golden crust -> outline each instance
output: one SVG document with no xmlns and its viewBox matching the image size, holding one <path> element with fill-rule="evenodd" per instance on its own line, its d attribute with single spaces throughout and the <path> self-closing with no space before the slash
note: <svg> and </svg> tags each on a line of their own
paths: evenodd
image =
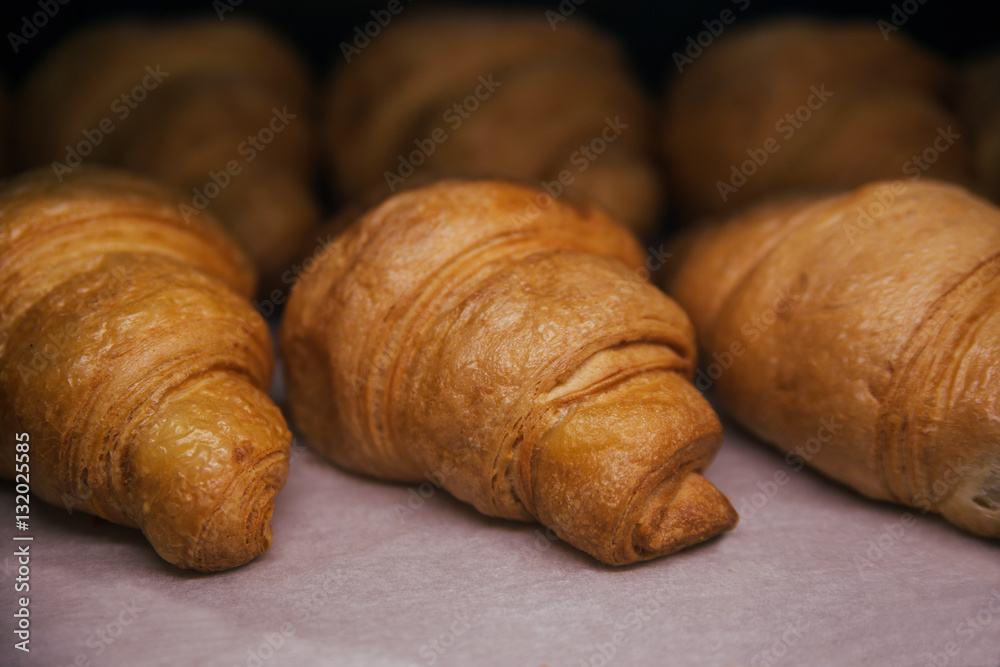
<svg viewBox="0 0 1000 667">
<path fill-rule="evenodd" d="M 242 565 L 269 548 L 271 501 L 287 477 L 290 434 L 266 392 L 273 369 L 271 342 L 265 326 L 246 299 L 252 291 L 252 276 L 247 260 L 207 218 L 181 219 L 173 194 L 131 175 L 83 167 L 59 184 L 50 171 L 29 173 L 6 185 L 0 198 L 0 431 L 30 433 L 32 490 L 43 499 L 142 529 L 160 556 L 180 567 L 211 571 Z M 0 475 L 14 477 L 13 446 L 0 450 Z"/>
<path fill-rule="evenodd" d="M 618 565 L 665 554 L 734 527 L 737 517 L 726 499 L 698 474 L 712 460 L 722 438 L 716 415 L 690 383 L 694 351 L 693 330 L 681 309 L 636 274 L 644 259 L 632 236 L 592 207 L 551 201 L 539 190 L 501 182 L 445 182 L 395 196 L 367 214 L 326 249 L 314 269 L 296 285 L 286 311 L 281 337 L 292 414 L 310 444 L 344 468 L 381 478 L 413 482 L 432 474 L 451 493 L 488 515 L 543 522 L 565 540 L 606 563 Z"/>
<path fill-rule="evenodd" d="M 866 495 L 937 512 L 958 526 L 977 534 L 1000 537 L 1000 402 L 995 368 L 1000 327 L 1000 211 L 958 187 L 931 181 L 873 183 L 852 192 L 824 199 L 764 205 L 722 225 L 696 231 L 679 246 L 680 262 L 666 286 L 693 318 L 705 355 L 733 356 L 731 367 L 721 371 L 714 388 L 725 409 L 758 436 Z"/>
</svg>

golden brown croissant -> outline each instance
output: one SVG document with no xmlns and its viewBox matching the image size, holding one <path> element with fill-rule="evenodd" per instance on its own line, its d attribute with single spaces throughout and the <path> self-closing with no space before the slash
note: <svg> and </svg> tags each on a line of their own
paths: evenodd
<svg viewBox="0 0 1000 667">
<path fill-rule="evenodd" d="M 30 439 L 30 490 L 46 501 L 79 508 L 114 522 L 141 528 L 160 556 L 177 566 L 211 572 L 244 564 L 270 547 L 272 500 L 287 476 L 290 437 L 281 414 L 267 395 L 274 355 L 266 327 L 248 301 L 253 285 L 250 265 L 224 233 L 200 215 L 185 221 L 179 214 L 175 195 L 123 172 L 84 167 L 58 181 L 49 169 L 24 175 L 0 189 L 0 433 L 26 433 Z M 13 478 L 16 472 L 13 440 L 7 437 L 0 451 L 0 475 Z"/>
<path fill-rule="evenodd" d="M 751 431 L 787 453 L 789 463 L 807 463 L 865 495 L 939 513 L 954 524 L 979 535 L 1000 536 L 1000 330 L 1000 211 L 958 187 L 931 181 L 885 181 L 826 199 L 766 204 L 722 226 L 701 229 L 681 243 L 680 262 L 667 282 L 668 290 L 692 316 L 705 357 L 714 361 L 698 376 L 706 386 L 713 380 L 722 406 Z"/>
<path fill-rule="evenodd" d="M 206 20 L 171 23 L 116 22 L 88 28 L 62 43 L 31 73 L 20 99 L 21 154 L 28 165 L 50 165 L 59 176 L 70 172 L 80 163 L 104 162 L 148 174 L 183 190 L 188 196 L 181 208 L 187 218 L 206 208 L 221 219 L 254 261 L 263 288 L 279 285 L 279 279 L 319 220 L 311 188 L 313 130 L 309 116 L 310 81 L 303 65 L 289 47 L 262 28 L 247 22 Z"/>
<path fill-rule="evenodd" d="M 622 49 L 605 35 L 574 21 L 557 24 L 555 31 L 541 15 L 512 12 L 465 11 L 401 17 L 362 50 L 345 50 L 345 61 L 336 71 L 326 94 L 325 143 L 333 171 L 334 187 L 348 200 L 378 201 L 392 192 L 448 176 L 494 177 L 535 182 L 555 197 L 570 188 L 593 199 L 636 231 L 651 232 L 661 206 L 662 184 L 650 158 L 651 135 L 648 102 L 628 71 Z"/>
<path fill-rule="evenodd" d="M 389 480 L 418 481 L 431 474 L 452 494 L 490 516 L 540 521 L 569 543 L 611 565 L 625 564 L 676 551 L 733 527 L 738 519 L 727 499 L 701 475 L 721 444 L 721 429 L 713 410 L 690 383 L 695 342 L 688 318 L 675 304 L 642 278 L 643 255 L 630 234 L 590 206 L 554 202 L 539 190 L 497 182 L 448 182 L 396 195 L 369 213 L 326 248 L 326 256 L 295 286 L 285 314 L 282 341 L 291 413 L 311 445 L 346 469 Z"/>
<path fill-rule="evenodd" d="M 963 118 L 975 136 L 974 149 L 977 169 L 985 192 L 996 202 L 1000 202 L 1000 51 L 977 59 L 967 66 L 964 73 L 962 103 Z"/>
<path fill-rule="evenodd" d="M 896 32 L 885 40 L 875 23 L 840 23 L 784 18 L 725 33 L 677 76 L 669 87 L 664 127 L 664 143 L 670 186 L 683 213 L 689 216 L 734 209 L 766 195 L 795 190 L 829 190 L 858 186 L 875 179 L 929 176 L 969 185 L 975 184 L 970 139 L 948 104 L 958 79 L 946 65 Z"/>
</svg>

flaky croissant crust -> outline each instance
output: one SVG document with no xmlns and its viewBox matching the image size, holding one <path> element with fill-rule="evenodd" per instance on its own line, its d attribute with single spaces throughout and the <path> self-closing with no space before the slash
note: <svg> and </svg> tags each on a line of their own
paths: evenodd
<svg viewBox="0 0 1000 667">
<path fill-rule="evenodd" d="M 691 313 L 707 358 L 731 357 L 731 368 L 714 372 L 716 392 L 724 408 L 760 437 L 866 495 L 937 512 L 960 527 L 980 535 L 1000 537 L 1000 387 L 996 370 L 1000 325 L 1000 210 L 956 186 L 926 180 L 878 182 L 832 198 L 791 200 L 761 206 L 722 225 L 694 232 L 678 245 L 679 265 L 667 282 L 668 291 Z"/>
<path fill-rule="evenodd" d="M 0 429 L 30 434 L 32 491 L 43 499 L 142 529 L 161 556 L 180 567 L 211 571 L 243 564 L 270 547 L 271 502 L 287 476 L 289 435 L 281 414 L 265 394 L 274 365 L 267 328 L 247 300 L 254 282 L 246 259 L 209 219 L 182 220 L 173 194 L 123 172 L 82 168 L 59 184 L 49 171 L 25 174 L 0 191 Z M 12 447 L 0 449 L 0 474 L 13 478 L 15 461 Z"/>
<path fill-rule="evenodd" d="M 394 197 L 375 209 L 327 248 L 327 254 L 297 286 L 287 308 L 282 337 L 292 413 L 310 443 L 341 466 L 373 476 L 413 482 L 429 474 L 443 475 L 445 489 L 489 515 L 526 520 L 537 518 L 569 542 L 608 563 L 619 564 L 668 553 L 732 527 L 736 517 L 725 498 L 696 472 L 709 464 L 720 442 L 721 430 L 711 409 L 688 382 L 693 364 L 693 333 L 684 312 L 635 273 L 644 259 L 632 236 L 590 206 L 539 200 L 540 190 L 496 182 L 446 182 Z"/>
</svg>

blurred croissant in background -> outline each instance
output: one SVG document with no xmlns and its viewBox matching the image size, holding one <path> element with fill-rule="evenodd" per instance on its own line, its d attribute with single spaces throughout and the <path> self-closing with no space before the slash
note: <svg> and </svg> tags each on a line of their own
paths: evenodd
<svg viewBox="0 0 1000 667">
<path fill-rule="evenodd" d="M 970 186 L 976 185 L 969 137 L 952 110 L 957 91 L 957 76 L 947 65 L 897 33 L 886 40 L 874 23 L 838 23 L 785 18 L 726 33 L 672 81 L 668 91 L 663 140 L 670 188 L 683 215 L 690 217 L 731 210 L 767 195 L 794 190 L 832 190 L 860 185 L 876 179 L 932 177 Z"/>
<path fill-rule="evenodd" d="M 662 203 L 662 184 L 651 158 L 650 112 L 647 99 L 628 70 L 624 52 L 611 38 L 575 20 L 552 28 L 541 14 L 486 12 L 454 12 L 402 17 L 363 50 L 344 52 L 346 62 L 336 69 L 326 92 L 324 141 L 334 186 L 347 202 L 361 200 L 361 209 L 401 189 L 425 184 L 443 176 L 487 176 L 524 181 L 547 190 L 554 198 L 571 188 L 590 198 L 638 233 L 653 232 Z"/>
<path fill-rule="evenodd" d="M 962 104 L 963 117 L 974 136 L 974 146 L 976 165 L 982 181 L 983 191 L 996 202 L 1000 202 L 1000 52 L 995 52 L 990 55 L 979 58 L 968 65 L 964 70 Z"/>
<path fill-rule="evenodd" d="M 182 189 L 190 199 L 180 208 L 186 220 L 206 208 L 218 217 L 250 256 L 260 276 L 260 288 L 275 286 L 316 226 L 319 215 L 312 191 L 312 127 L 309 108 L 311 89 L 307 71 L 293 50 L 260 25 L 236 21 L 192 20 L 172 23 L 121 21 L 88 28 L 62 42 L 29 76 L 20 99 L 19 120 L 20 153 L 27 166 L 48 165 L 62 178 L 82 163 L 103 162 L 142 172 Z"/>
<path fill-rule="evenodd" d="M 9 122 L 8 97 L 5 82 L 0 77 L 0 174 L 5 174 L 9 166 L 9 156 L 10 148 L 9 143 L 11 136 L 9 129 Z"/>
</svg>

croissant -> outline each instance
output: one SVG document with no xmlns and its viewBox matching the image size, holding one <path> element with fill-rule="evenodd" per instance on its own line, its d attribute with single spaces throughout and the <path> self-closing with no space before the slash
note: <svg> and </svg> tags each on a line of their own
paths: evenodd
<svg viewBox="0 0 1000 667">
<path fill-rule="evenodd" d="M 628 71 L 624 52 L 607 36 L 575 20 L 551 25 L 540 15 L 500 11 L 453 11 L 401 16 L 361 50 L 343 42 L 344 62 L 336 69 L 326 91 L 324 131 L 334 188 L 348 201 L 359 199 L 369 205 L 396 191 L 447 177 L 492 177 L 534 182 L 558 198 L 569 188 L 590 197 L 637 232 L 652 232 L 662 203 L 662 180 L 652 162 L 651 109 L 640 87 Z"/>
<path fill-rule="evenodd" d="M 968 136 L 951 105 L 958 86 L 957 76 L 949 67 L 895 31 L 886 40 L 875 22 L 826 22 L 784 17 L 724 33 L 692 63 L 680 62 L 683 71 L 669 85 L 663 128 L 663 142 L 669 184 L 682 214 L 691 217 L 728 211 L 773 194 L 801 190 L 832 190 L 855 187 L 876 179 L 928 176 L 972 186 L 976 183 Z"/>
<path fill-rule="evenodd" d="M 151 183 L 122 172 L 83 167 L 59 180 L 47 169 L 17 177 L 0 190 L 0 433 L 28 435 L 31 491 L 40 498 L 142 530 L 157 552 L 173 565 L 207 572 L 244 564 L 270 547 L 272 502 L 287 476 L 290 435 L 280 412 L 267 395 L 274 357 L 266 326 L 247 300 L 253 289 L 251 265 L 222 231 L 200 214 L 185 221 L 178 211 L 176 196 Z M 0 449 L 0 474 L 11 479 L 24 470 L 11 435 Z"/>
<path fill-rule="evenodd" d="M 685 313 L 643 278 L 644 257 L 631 235 L 588 204 L 555 202 L 542 191 L 503 182 L 445 182 L 395 195 L 370 212 L 325 249 L 325 253 L 292 290 L 280 335 L 291 414 L 309 443 L 343 468 L 383 479 L 416 482 L 430 475 L 452 494 L 487 515 L 543 523 L 564 540 L 607 564 L 621 565 L 672 552 L 732 528 L 738 519 L 727 499 L 699 473 L 710 463 L 721 442 L 721 427 L 712 409 L 689 381 L 694 362 L 694 335 Z"/>
<path fill-rule="evenodd" d="M 280 279 L 318 223 L 319 213 L 310 187 L 313 163 L 308 74 L 295 52 L 265 29 L 249 22 L 203 20 L 157 23 L 128 20 L 89 27 L 63 42 L 29 75 L 20 99 L 20 153 L 27 166 L 50 165 L 57 176 L 69 173 L 81 163 L 105 162 L 150 175 L 189 194 L 180 207 L 186 218 L 207 208 L 222 221 L 255 263 L 262 288 L 281 286 Z"/>
<path fill-rule="evenodd" d="M 10 148 L 9 143 L 10 138 L 8 102 L 6 87 L 2 78 L 0 78 L 0 173 L 6 173 L 8 164 Z"/>
<path fill-rule="evenodd" d="M 4 77 L 0 76 L 0 174 L 6 175 L 10 169 L 12 161 L 11 159 L 13 135 L 11 124 L 11 118 L 10 99 L 8 95 L 8 90 Z"/>
<path fill-rule="evenodd" d="M 708 366 L 698 372 L 696 386 L 714 388 L 722 407 L 752 432 L 787 453 L 786 462 L 799 468 L 806 463 L 867 496 L 939 513 L 955 525 L 978 535 L 1000 537 L 1000 375 L 996 373 L 1000 332 L 1000 211 L 958 186 L 923 180 L 877 182 L 838 196 L 767 203 L 720 226 L 703 228 L 678 242 L 675 270 L 666 278 L 668 290 L 692 316 Z"/>
<path fill-rule="evenodd" d="M 964 69 L 962 103 L 963 119 L 975 136 L 974 147 L 976 165 L 986 194 L 995 202 L 1000 202 L 1000 51 L 974 60 Z"/>
</svg>

